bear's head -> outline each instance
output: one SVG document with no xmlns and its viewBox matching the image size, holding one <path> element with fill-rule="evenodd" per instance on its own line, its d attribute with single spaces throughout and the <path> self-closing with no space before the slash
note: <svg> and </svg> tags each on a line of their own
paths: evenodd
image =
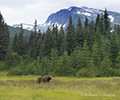
<svg viewBox="0 0 120 100">
<path fill-rule="evenodd" d="M 48 82 L 49 81 L 53 78 L 50 76 L 46 76 Z"/>
</svg>

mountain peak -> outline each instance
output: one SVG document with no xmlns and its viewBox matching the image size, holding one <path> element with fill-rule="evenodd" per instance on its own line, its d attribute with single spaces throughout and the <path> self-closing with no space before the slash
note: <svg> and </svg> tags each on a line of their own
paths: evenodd
<svg viewBox="0 0 120 100">
<path fill-rule="evenodd" d="M 56 23 L 59 29 L 60 28 L 62 24 L 65 29 L 67 27 L 68 19 L 69 21 L 69 17 L 71 14 L 74 24 L 76 24 L 79 17 L 81 18 L 81 21 L 84 26 L 84 21 L 86 16 L 87 17 L 89 22 L 91 22 L 93 20 L 95 21 L 96 18 L 99 13 L 100 15 L 104 13 L 104 10 L 97 9 L 85 7 L 83 6 L 80 7 L 72 6 L 66 9 L 61 9 L 55 13 L 53 13 L 50 15 L 49 16 L 46 21 L 46 22 L 40 25 L 39 24 L 37 28 L 41 30 L 42 31 L 46 31 L 47 27 L 50 27 L 51 28 L 53 24 L 55 24 Z M 109 17 L 112 24 L 113 25 L 117 23 L 120 23 L 120 13 L 109 11 L 108 12 L 109 16 L 107 17 Z M 29 25 L 28 25 L 28 23 L 26 27 L 30 29 L 29 30 L 35 25 Z M 29 26 L 30 26 L 30 28 L 28 27 Z M 24 25 L 23 26 L 24 28 Z"/>
</svg>

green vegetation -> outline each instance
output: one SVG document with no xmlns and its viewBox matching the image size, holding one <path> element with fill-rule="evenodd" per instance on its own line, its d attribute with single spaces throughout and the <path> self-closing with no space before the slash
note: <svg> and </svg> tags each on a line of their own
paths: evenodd
<svg viewBox="0 0 120 100">
<path fill-rule="evenodd" d="M 14 27 L 8 25 L 8 29 L 10 33 L 10 38 L 13 39 L 16 33 L 19 33 L 21 29 L 17 27 L 14 28 Z M 28 38 L 30 35 L 30 31 L 29 31 L 25 29 L 24 30 L 23 28 L 24 32 L 23 36 L 26 38 Z"/>
<path fill-rule="evenodd" d="M 35 81 L 36 80 L 38 76 L 33 75 L 35 76 L 30 75 L 26 76 L 6 76 L 7 74 L 7 72 L 0 72 L 0 100 L 15 100 L 13 99 L 20 100 L 62 100 L 94 100 L 119 100 L 120 96 L 120 89 L 119 91 L 120 85 L 120 78 L 118 77 L 100 78 L 83 78 L 65 77 L 53 77 L 53 79 L 48 83 L 46 83 L 36 84 Z"/>
<path fill-rule="evenodd" d="M 3 71 L 8 71 L 8 75 L 14 76 L 15 75 L 21 76 L 22 75 L 39 75 L 43 76 L 48 75 L 56 76 L 87 77 L 107 77 L 120 76 L 120 29 L 119 25 L 115 25 L 113 32 L 111 32 L 110 21 L 108 15 L 106 8 L 103 16 L 98 14 L 98 15 L 94 23 L 94 21 L 89 22 L 89 20 L 86 16 L 85 21 L 83 26 L 80 17 L 79 17 L 76 26 L 73 22 L 72 16 L 69 17 L 68 25 L 66 30 L 63 29 L 62 25 L 59 31 L 57 25 L 52 24 L 54 25 L 53 26 L 50 30 L 49 26 L 46 32 L 40 32 L 42 31 L 36 29 L 37 25 L 37 20 L 35 20 L 34 30 L 32 31 L 31 32 L 29 37 L 27 38 L 23 35 L 28 34 L 23 30 L 22 23 L 20 29 L 20 30 L 17 34 L 16 32 L 12 41 L 10 41 L 10 36 L 7 25 L 5 23 L 3 18 L 1 14 L 0 15 L 0 70 Z"/>
</svg>

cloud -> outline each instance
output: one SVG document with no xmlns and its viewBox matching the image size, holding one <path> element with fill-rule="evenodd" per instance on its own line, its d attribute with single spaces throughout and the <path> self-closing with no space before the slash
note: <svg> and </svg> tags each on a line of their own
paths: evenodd
<svg viewBox="0 0 120 100">
<path fill-rule="evenodd" d="M 118 2 L 120 1 L 116 0 L 85 0 L 10 0 L 12 1 L 6 0 L 0 0 L 0 11 L 1 11 L 6 22 L 10 25 L 16 24 L 19 23 L 25 23 L 34 24 L 34 20 L 37 19 L 38 23 L 39 24 L 44 23 L 47 19 L 50 14 L 55 12 L 61 9 L 68 8 L 71 6 L 75 6 L 80 7 L 81 5 L 86 6 L 92 8 L 97 8 L 105 10 L 103 9 L 107 8 L 109 10 L 115 11 L 119 11 L 120 8 Z"/>
</svg>

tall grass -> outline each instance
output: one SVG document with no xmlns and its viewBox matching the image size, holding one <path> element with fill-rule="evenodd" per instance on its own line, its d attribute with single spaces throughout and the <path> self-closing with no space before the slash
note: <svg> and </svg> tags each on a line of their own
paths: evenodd
<svg viewBox="0 0 120 100">
<path fill-rule="evenodd" d="M 120 79 L 119 77 L 115 78 L 114 77 L 108 78 L 74 78 L 66 77 L 53 77 L 53 79 L 48 83 L 35 84 L 35 80 L 36 80 L 38 76 L 26 76 L 16 77 L 0 76 L 0 100 L 119 100 L 120 96 Z"/>
</svg>

